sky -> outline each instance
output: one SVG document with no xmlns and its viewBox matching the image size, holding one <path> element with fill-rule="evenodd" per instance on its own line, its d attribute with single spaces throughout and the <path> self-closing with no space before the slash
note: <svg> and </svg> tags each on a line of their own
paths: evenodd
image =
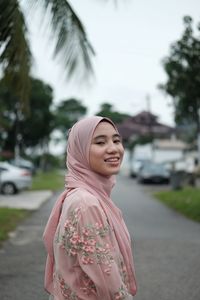
<svg viewBox="0 0 200 300">
<path fill-rule="evenodd" d="M 53 87 L 54 93 L 54 103 L 59 103 L 59 101 L 73 97 L 79 99 L 88 109 L 88 116 L 97 113 L 102 103 L 107 102 L 111 103 L 116 111 L 134 115 L 143 110 L 149 109 L 153 114 L 157 115 L 160 122 L 170 125 L 174 125 L 173 112 L 173 108 L 171 104 L 171 99 L 158 89 L 158 84 L 165 83 L 167 78 L 162 65 L 163 58 L 169 55 L 170 45 L 181 37 L 184 28 L 183 23 L 183 16 L 189 15 L 193 18 L 195 26 L 200 20 L 200 0 L 169 0 L 165 1 L 155 0 L 117 0 L 117 7 L 114 0 L 71 0 L 70 3 L 84 24 L 88 37 L 96 52 L 96 56 L 93 60 L 94 64 L 95 78 L 92 83 L 83 85 L 76 82 L 69 82 L 65 80 L 62 63 L 52 59 L 52 45 L 47 37 L 47 32 L 44 31 L 42 25 L 38 12 L 33 15 L 29 18 L 29 22 L 31 46 L 34 59 L 33 75 L 48 83 Z"/>
</svg>

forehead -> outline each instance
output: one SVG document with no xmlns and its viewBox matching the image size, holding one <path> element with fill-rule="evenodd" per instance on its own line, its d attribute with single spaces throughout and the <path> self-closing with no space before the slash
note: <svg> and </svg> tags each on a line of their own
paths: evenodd
<svg viewBox="0 0 200 300">
<path fill-rule="evenodd" d="M 93 137 L 95 137 L 101 135 L 111 135 L 118 134 L 118 133 L 112 124 L 108 122 L 104 121 L 102 122 L 100 122 L 97 126 L 94 132 Z"/>
</svg>

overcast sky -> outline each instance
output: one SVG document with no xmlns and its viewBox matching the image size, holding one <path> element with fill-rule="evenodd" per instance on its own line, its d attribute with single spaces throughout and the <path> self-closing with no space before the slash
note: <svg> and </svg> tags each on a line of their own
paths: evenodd
<svg viewBox="0 0 200 300">
<path fill-rule="evenodd" d="M 164 82 L 167 79 L 160 61 L 169 54 L 169 50 L 170 44 L 180 38 L 183 31 L 183 16 L 190 15 L 193 19 L 195 24 L 200 21 L 200 0 L 169 0 L 165 1 L 155 0 L 118 0 L 118 4 L 116 8 L 113 0 L 108 1 L 100 0 L 71 0 L 70 2 L 85 26 L 89 39 L 93 46 L 96 52 L 96 56 L 94 60 L 94 66 L 96 78 L 90 86 L 86 85 L 81 87 L 78 84 L 66 82 L 64 79 L 62 66 L 51 59 L 51 47 L 48 43 L 48 40 L 41 29 L 41 25 L 38 21 L 38 15 L 31 18 L 30 26 L 31 34 L 31 45 L 35 61 L 33 71 L 34 75 L 50 84 L 54 88 L 55 103 L 70 97 L 75 97 L 81 100 L 88 108 L 89 115 L 96 113 L 99 109 L 101 103 L 108 102 L 112 104 L 116 110 L 134 115 L 140 111 L 147 109 L 147 95 L 149 95 L 151 112 L 157 115 L 160 121 L 167 124 L 173 124 L 173 108 L 169 105 L 171 99 L 158 90 L 157 85 Z"/>
</svg>

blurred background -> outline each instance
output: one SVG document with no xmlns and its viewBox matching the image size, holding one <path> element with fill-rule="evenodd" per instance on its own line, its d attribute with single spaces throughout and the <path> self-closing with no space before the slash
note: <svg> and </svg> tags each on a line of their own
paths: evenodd
<svg viewBox="0 0 200 300">
<path fill-rule="evenodd" d="M 48 299 L 43 287 L 44 267 L 46 256 L 42 239 L 43 230 L 52 207 L 60 191 L 64 189 L 65 161 L 68 130 L 78 120 L 89 115 L 102 115 L 110 118 L 115 122 L 122 137 L 125 150 L 121 171 L 117 179 L 117 184 L 113 192 L 113 199 L 122 211 L 133 240 L 136 269 L 139 290 L 136 299 L 182 300 L 187 299 L 195 300 L 199 298 L 200 288 L 199 284 L 200 272 L 199 258 L 200 228 L 200 46 L 200 0 L 170 0 L 166 1 L 150 0 L 0 0 L 0 263 L 0 281 L 1 299 L 33 299 Z"/>
<path fill-rule="evenodd" d="M 110 117 L 117 125 L 124 141 L 129 169 L 133 159 L 142 159 L 146 156 L 155 162 L 171 164 L 178 160 L 192 161 L 192 165 L 197 166 L 199 161 L 200 101 L 199 73 L 200 69 L 199 9 L 200 5 L 198 0 L 170 1 L 163 3 L 157 0 L 148 1 L 77 1 L 7 1 L 3 0 L 0 5 L 0 72 L 1 76 L 0 87 L 0 160 L 28 168 L 34 173 L 38 169 L 46 170 L 54 165 L 63 166 L 65 153 L 67 132 L 74 122 L 87 115 L 98 114 Z M 148 155 L 140 146 L 148 144 Z"/>
</svg>

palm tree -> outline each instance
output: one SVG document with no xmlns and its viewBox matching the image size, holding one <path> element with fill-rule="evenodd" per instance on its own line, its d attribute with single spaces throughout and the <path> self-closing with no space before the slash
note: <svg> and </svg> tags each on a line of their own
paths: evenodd
<svg viewBox="0 0 200 300">
<path fill-rule="evenodd" d="M 29 44 L 26 35 L 27 29 L 25 23 L 24 17 L 20 9 L 19 4 L 17 0 L 1 0 L 0 7 L 0 63 L 4 75 L 4 79 L 8 88 L 12 90 L 14 95 L 22 101 L 20 102 L 26 106 L 28 97 L 30 84 L 29 83 L 29 74 L 31 63 L 31 54 Z"/>
<path fill-rule="evenodd" d="M 29 76 L 32 60 L 31 52 L 27 35 L 28 30 L 26 25 L 25 18 L 21 5 L 20 0 L 0 0 L 0 65 L 7 85 L 13 92 L 13 93 L 20 101 L 22 109 L 28 108 L 28 102 L 30 86 Z M 88 40 L 84 26 L 67 0 L 26 0 L 27 5 L 29 5 L 29 9 L 38 9 L 39 4 L 43 8 L 44 14 L 48 11 L 50 15 L 52 32 L 54 33 L 56 43 L 55 44 L 54 55 L 62 55 L 63 61 L 63 66 L 69 78 L 70 77 L 77 73 L 80 69 L 90 74 L 93 72 L 91 57 L 95 54 L 93 48 Z"/>
</svg>

